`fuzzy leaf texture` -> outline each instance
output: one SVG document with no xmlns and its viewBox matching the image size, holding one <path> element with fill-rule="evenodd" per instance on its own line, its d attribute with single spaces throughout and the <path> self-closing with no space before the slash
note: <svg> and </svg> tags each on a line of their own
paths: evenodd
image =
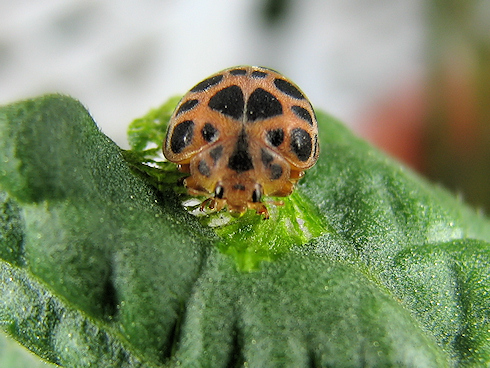
<svg viewBox="0 0 490 368">
<path fill-rule="evenodd" d="M 283 206 L 269 205 L 271 219 L 265 222 L 251 212 L 239 219 L 229 219 L 226 214 L 200 214 L 193 211 L 183 190 L 174 165 L 154 161 L 157 150 L 147 143 L 161 138 L 166 124 L 155 111 L 133 124 L 133 151 L 123 151 L 101 133 L 84 107 L 69 97 L 51 95 L 0 107 L 0 322 L 4 331 L 46 361 L 67 367 L 391 367 L 478 367 L 490 364 L 490 246 L 490 223 L 444 190 L 433 186 L 356 137 L 328 115 L 318 113 L 322 155 Z"/>
</svg>

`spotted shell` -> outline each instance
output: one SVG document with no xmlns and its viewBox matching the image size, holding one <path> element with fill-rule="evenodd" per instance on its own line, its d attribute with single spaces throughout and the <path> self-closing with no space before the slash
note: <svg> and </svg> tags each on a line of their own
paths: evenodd
<svg viewBox="0 0 490 368">
<path fill-rule="evenodd" d="M 311 104 L 300 89 L 285 77 L 270 69 L 252 66 L 239 66 L 224 70 L 209 77 L 196 85 L 181 99 L 170 120 L 163 151 L 168 160 L 178 164 L 180 170 L 190 174 L 184 182 L 190 194 L 210 197 L 201 206 L 217 210 L 227 207 L 232 214 L 242 214 L 251 208 L 268 219 L 268 210 L 262 202 L 262 196 L 286 196 L 292 193 L 295 184 L 303 175 L 304 171 L 316 163 L 319 152 L 317 121 Z"/>
</svg>

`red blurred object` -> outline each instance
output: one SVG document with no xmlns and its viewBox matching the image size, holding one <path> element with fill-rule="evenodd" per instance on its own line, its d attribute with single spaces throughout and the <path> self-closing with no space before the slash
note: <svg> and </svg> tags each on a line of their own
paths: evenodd
<svg viewBox="0 0 490 368">
<path fill-rule="evenodd" d="M 405 87 L 400 90 L 395 92 L 379 103 L 375 105 L 363 115 L 360 134 L 378 147 L 420 172 L 424 172 L 426 168 L 426 154 L 424 146 L 425 136 L 425 131 L 424 124 L 426 120 L 427 102 L 425 90 L 420 84 Z"/>
</svg>

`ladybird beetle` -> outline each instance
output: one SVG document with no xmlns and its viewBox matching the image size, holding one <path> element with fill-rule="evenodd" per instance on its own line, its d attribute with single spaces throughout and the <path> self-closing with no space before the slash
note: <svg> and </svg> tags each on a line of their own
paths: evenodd
<svg viewBox="0 0 490 368">
<path fill-rule="evenodd" d="M 179 171 L 191 174 L 183 181 L 190 195 L 201 195 L 209 197 L 201 204 L 201 211 L 207 206 L 211 209 L 219 211 L 225 207 L 234 215 L 240 215 L 250 209 L 269 218 L 268 210 L 261 201 L 263 196 L 287 196 L 291 194 L 297 181 L 303 176 L 305 170 L 313 166 L 317 160 L 319 152 L 317 120 L 311 104 L 298 87 L 275 70 L 254 66 L 238 66 L 221 71 L 195 85 L 180 101 L 170 119 L 163 151 L 168 160 L 178 164 Z"/>
</svg>

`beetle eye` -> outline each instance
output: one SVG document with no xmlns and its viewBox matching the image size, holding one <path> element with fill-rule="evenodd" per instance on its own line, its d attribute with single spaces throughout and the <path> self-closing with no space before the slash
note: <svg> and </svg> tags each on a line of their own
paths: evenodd
<svg viewBox="0 0 490 368">
<path fill-rule="evenodd" d="M 255 188 L 252 194 L 252 202 L 260 202 L 262 196 L 262 192 L 260 188 L 256 187 L 258 188 Z"/>
<path fill-rule="evenodd" d="M 215 197 L 220 199 L 223 198 L 224 193 L 224 189 L 222 185 L 217 185 L 215 189 Z"/>
</svg>

